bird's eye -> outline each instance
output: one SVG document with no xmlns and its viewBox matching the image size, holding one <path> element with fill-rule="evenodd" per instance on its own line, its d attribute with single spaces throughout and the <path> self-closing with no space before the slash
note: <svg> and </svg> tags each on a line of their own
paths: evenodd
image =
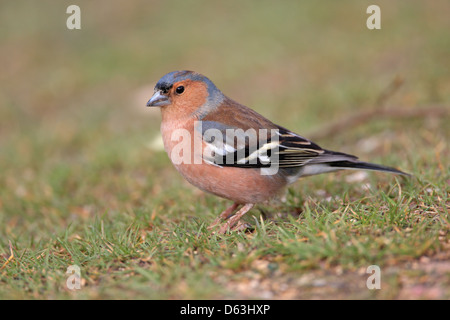
<svg viewBox="0 0 450 320">
<path fill-rule="evenodd" d="M 184 86 L 180 86 L 178 87 L 177 87 L 175 91 L 176 91 L 177 94 L 181 94 L 183 93 L 185 89 Z"/>
</svg>

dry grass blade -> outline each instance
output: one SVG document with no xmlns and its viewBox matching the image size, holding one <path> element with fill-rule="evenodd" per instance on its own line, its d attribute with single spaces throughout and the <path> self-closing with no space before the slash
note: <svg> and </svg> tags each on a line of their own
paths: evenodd
<svg viewBox="0 0 450 320">
<path fill-rule="evenodd" d="M 11 241 L 9 241 L 10 255 L 8 259 L 6 261 L 2 266 L 1 268 L 0 266 L 0 270 L 3 270 L 14 258 L 14 253 L 12 248 L 12 244 Z"/>
</svg>

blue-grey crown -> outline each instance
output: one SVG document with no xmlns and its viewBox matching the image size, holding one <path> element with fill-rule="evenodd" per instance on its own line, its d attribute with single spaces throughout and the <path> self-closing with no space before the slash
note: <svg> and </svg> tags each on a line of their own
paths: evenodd
<svg viewBox="0 0 450 320">
<path fill-rule="evenodd" d="M 185 71 L 175 71 L 168 73 L 161 78 L 156 85 L 154 89 L 160 90 L 167 91 L 177 82 L 189 79 L 195 81 L 200 81 L 204 82 L 207 86 L 207 91 L 208 89 L 209 96 L 208 100 L 213 101 L 218 99 L 222 99 L 223 94 L 217 88 L 212 81 L 205 76 L 201 74 L 191 71 L 183 70 Z"/>
</svg>

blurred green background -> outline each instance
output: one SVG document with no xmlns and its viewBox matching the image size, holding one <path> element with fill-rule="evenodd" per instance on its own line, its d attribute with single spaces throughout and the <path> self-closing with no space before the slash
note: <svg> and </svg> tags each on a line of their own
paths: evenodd
<svg viewBox="0 0 450 320">
<path fill-rule="evenodd" d="M 387 93 L 382 105 L 396 110 L 450 106 L 450 1 L 376 1 L 381 9 L 381 30 L 368 30 L 366 8 L 374 1 L 137 1 L 0 1 L 0 251 L 7 260 L 9 239 L 18 250 L 44 248 L 43 243 L 69 230 L 84 230 L 98 214 L 111 223 L 117 221 L 125 226 L 136 217 L 136 210 L 140 208 L 169 221 L 181 221 L 201 208 L 200 218 L 209 221 L 227 202 L 204 194 L 185 183 L 172 167 L 165 153 L 158 149 L 159 111 L 146 108 L 145 104 L 152 94 L 154 85 L 162 75 L 175 70 L 194 70 L 207 76 L 228 96 L 254 109 L 279 124 L 305 136 L 345 116 L 374 108 L 393 83 L 403 83 L 393 93 Z M 448 142 L 450 136 L 447 116 L 417 117 L 393 120 L 381 119 L 315 141 L 326 148 L 357 154 L 363 159 L 398 167 L 433 181 L 439 177 L 440 188 L 448 188 Z M 81 30 L 68 30 L 66 9 L 71 3 L 81 7 Z M 315 187 L 330 178 L 312 178 L 310 186 Z M 389 177 L 377 176 L 378 181 L 391 181 Z"/>
</svg>

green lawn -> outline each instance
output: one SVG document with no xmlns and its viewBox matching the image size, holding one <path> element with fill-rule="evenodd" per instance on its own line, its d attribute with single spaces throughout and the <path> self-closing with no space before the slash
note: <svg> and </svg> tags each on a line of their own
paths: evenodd
<svg viewBox="0 0 450 320">
<path fill-rule="evenodd" d="M 130 1 L 121 5 L 80 0 L 82 30 L 66 29 L 66 7 L 72 3 L 48 1 L 3 1 L 0 5 L 0 149 L 0 299 L 249 299 L 349 298 L 366 299 L 450 299 L 449 129 L 450 91 L 450 3 L 446 1 L 380 1 L 382 30 L 368 30 L 366 25 L 368 1 L 329 1 L 325 4 L 263 1 Z M 208 76 L 226 95 L 249 106 L 275 122 L 317 142 L 325 148 L 355 154 L 364 160 L 400 168 L 415 177 L 406 178 L 379 173 L 359 174 L 353 171 L 304 178 L 287 190 L 279 201 L 261 205 L 244 218 L 255 227 L 252 232 L 218 235 L 205 229 L 230 202 L 196 190 L 180 177 L 159 145 L 159 111 L 144 107 L 157 80 L 167 72 L 182 69 L 196 70 Z M 400 111 L 400 116 L 373 116 L 322 136 L 318 133 L 359 113 L 374 109 Z M 369 265 L 379 265 L 381 272 L 381 290 L 369 290 L 366 286 Z M 81 268 L 81 289 L 71 291 L 67 285 L 69 266 Z"/>
</svg>

